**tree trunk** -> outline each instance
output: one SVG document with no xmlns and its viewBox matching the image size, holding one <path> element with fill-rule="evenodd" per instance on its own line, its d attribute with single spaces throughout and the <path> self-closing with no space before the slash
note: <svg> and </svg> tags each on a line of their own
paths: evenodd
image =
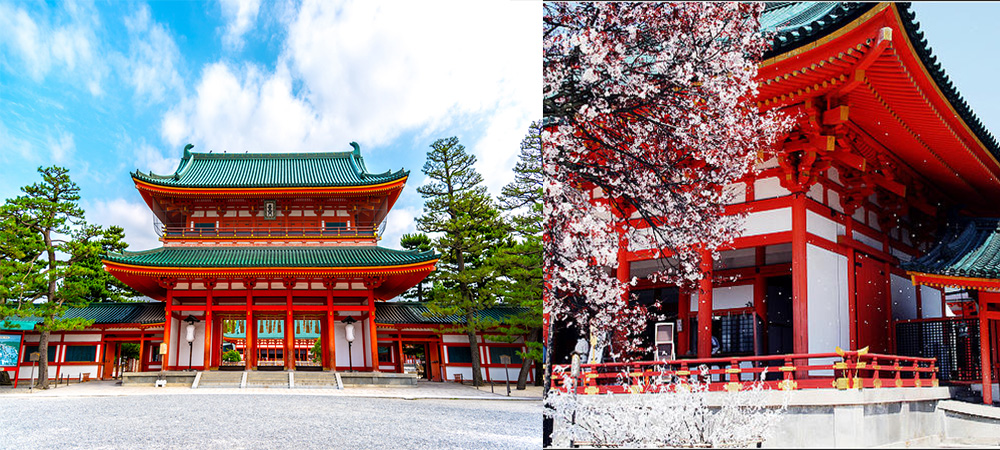
<svg viewBox="0 0 1000 450">
<path fill-rule="evenodd" d="M 519 372 L 516 390 L 522 390 L 526 389 L 527 377 L 531 370 L 531 366 L 534 361 L 532 358 L 523 358 L 522 364 Z M 539 333 L 540 335 L 540 330 L 534 328 L 525 339 L 526 347 L 528 342 L 535 342 L 538 338 Z"/>
<path fill-rule="evenodd" d="M 471 325 L 473 322 L 474 312 L 472 309 L 468 309 L 466 313 L 467 325 L 466 330 L 469 338 L 472 364 L 473 384 L 475 386 L 479 386 L 483 385 L 483 379 L 481 371 L 481 365 L 479 351 L 479 346 L 475 328 Z"/>
<path fill-rule="evenodd" d="M 522 390 L 526 389 L 526 384 L 528 375 L 530 371 L 533 360 L 532 358 L 523 358 L 522 364 L 520 368 L 517 383 L 516 390 Z"/>
<path fill-rule="evenodd" d="M 39 354 L 38 367 L 39 371 L 38 378 L 39 387 L 42 389 L 48 389 L 49 385 L 48 372 L 48 364 L 47 351 L 50 334 L 50 331 L 42 331 L 40 337 L 38 349 Z"/>
</svg>

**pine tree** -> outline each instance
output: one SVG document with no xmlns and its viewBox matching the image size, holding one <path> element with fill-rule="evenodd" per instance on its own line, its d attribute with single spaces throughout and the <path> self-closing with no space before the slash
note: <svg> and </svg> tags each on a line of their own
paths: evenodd
<svg viewBox="0 0 1000 450">
<path fill-rule="evenodd" d="M 91 302 L 121 302 L 130 301 L 143 295 L 103 269 L 102 255 L 110 253 L 122 253 L 129 246 L 124 240 L 124 229 L 119 226 L 111 226 L 98 230 L 97 237 L 97 243 L 100 247 L 99 253 L 92 254 L 80 260 L 80 264 L 91 270 L 88 275 L 72 277 L 71 281 L 80 283 L 85 291 L 83 295 Z"/>
<path fill-rule="evenodd" d="M 517 382 L 517 389 L 525 389 L 527 377 L 532 363 L 542 359 L 541 329 L 542 323 L 542 245 L 541 241 L 542 221 L 542 176 L 541 169 L 542 147 L 540 122 L 531 123 L 529 131 L 521 143 L 519 159 L 514 169 L 515 180 L 503 188 L 500 200 L 501 209 L 508 213 L 517 240 L 513 245 L 501 248 L 497 253 L 494 263 L 504 276 L 505 286 L 504 295 L 507 305 L 524 307 L 525 311 L 509 319 L 499 328 L 506 333 L 507 340 L 526 335 L 525 342 L 529 350 L 522 355 L 522 363 Z M 541 383 L 541 366 L 536 364 L 536 382 Z"/>
<path fill-rule="evenodd" d="M 416 250 L 422 252 L 430 251 L 433 247 L 430 239 L 425 234 L 419 233 L 403 234 L 400 240 L 400 246 L 407 250 Z M 433 283 L 434 276 L 435 272 L 430 272 L 432 273 L 422 280 L 415 286 L 403 293 L 401 297 L 408 299 L 414 299 L 419 302 L 424 302 L 424 287 Z"/>
<path fill-rule="evenodd" d="M 38 168 L 43 182 L 21 188 L 23 195 L 8 200 L 0 210 L 0 220 L 6 233 L 0 272 L 6 277 L 3 283 L 4 309 L 0 314 L 42 319 L 35 327 L 41 334 L 38 347 L 40 374 L 47 374 L 49 338 L 51 331 L 81 329 L 90 325 L 92 321 L 61 318 L 69 308 L 83 308 L 89 303 L 85 281 L 95 274 L 83 261 L 97 256 L 102 248 L 98 239 L 102 231 L 99 227 L 86 224 L 83 211 L 79 204 L 79 187 L 70 180 L 67 169 L 58 167 Z M 48 388 L 48 377 L 43 375 L 39 380 L 41 389 Z"/>
<path fill-rule="evenodd" d="M 465 324 L 455 323 L 449 331 L 466 333 L 469 338 L 474 386 L 482 385 L 481 365 L 477 332 L 497 326 L 495 321 L 480 316 L 479 312 L 496 304 L 496 297 L 493 292 L 494 269 L 488 264 L 490 253 L 504 237 L 504 228 L 500 222 L 499 214 L 483 183 L 483 177 L 473 168 L 477 158 L 467 153 L 456 136 L 433 142 L 422 170 L 431 181 L 417 189 L 425 200 L 423 215 L 417 219 L 418 228 L 421 232 L 434 234 L 433 245 L 441 255 L 433 288 L 428 294 L 428 307 L 433 314 L 441 316 L 458 315 L 465 318 Z"/>
</svg>

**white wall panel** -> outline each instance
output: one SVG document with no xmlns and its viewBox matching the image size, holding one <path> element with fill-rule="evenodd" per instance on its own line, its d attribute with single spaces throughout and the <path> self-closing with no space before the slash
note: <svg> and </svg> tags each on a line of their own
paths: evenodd
<svg viewBox="0 0 1000 450">
<path fill-rule="evenodd" d="M 791 192 L 781 186 L 779 178 L 775 177 L 766 178 L 758 179 L 754 181 L 754 196 L 755 200 L 780 197 L 792 194 Z"/>
<path fill-rule="evenodd" d="M 848 266 L 846 257 L 810 244 L 807 248 L 807 273 L 808 277 L 807 294 L 808 352 L 813 353 L 833 352 L 836 347 L 849 348 L 849 329 L 847 276 Z"/>
<path fill-rule="evenodd" d="M 791 208 L 782 208 L 778 209 L 758 212 L 748 214 L 746 221 L 746 227 L 742 236 L 748 236 L 780 232 L 785 231 L 790 231 L 792 224 L 792 217 Z"/>
<path fill-rule="evenodd" d="M 921 307 L 923 318 L 938 318 L 943 317 L 942 309 L 941 292 L 937 289 L 927 286 L 920 286 L 921 292 Z"/>
<path fill-rule="evenodd" d="M 892 316 L 893 320 L 909 320 L 917 318 L 916 287 L 911 283 L 909 279 L 895 275 L 890 275 L 891 285 L 892 309 Z"/>
</svg>

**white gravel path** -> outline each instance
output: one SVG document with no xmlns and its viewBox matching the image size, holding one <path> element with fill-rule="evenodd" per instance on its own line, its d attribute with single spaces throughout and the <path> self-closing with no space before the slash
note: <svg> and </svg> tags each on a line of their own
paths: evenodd
<svg viewBox="0 0 1000 450">
<path fill-rule="evenodd" d="M 274 449 L 463 448 L 516 449 L 541 447 L 541 404 L 537 401 L 510 401 L 453 395 L 430 396 L 427 389 L 389 390 L 377 389 L 373 392 L 348 389 L 334 393 L 262 389 L 258 392 L 219 390 L 161 389 L 157 391 L 127 392 L 106 387 L 70 396 L 73 387 L 61 389 L 63 395 L 21 395 L 17 394 L 0 396 L 0 449 L 71 448 L 103 449 Z M 469 393 L 463 389 L 455 389 L 452 393 Z"/>
</svg>

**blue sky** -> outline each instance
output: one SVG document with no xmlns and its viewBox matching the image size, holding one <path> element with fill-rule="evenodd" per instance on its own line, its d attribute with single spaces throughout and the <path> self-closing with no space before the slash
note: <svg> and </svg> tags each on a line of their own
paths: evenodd
<svg viewBox="0 0 1000 450">
<path fill-rule="evenodd" d="M 38 181 L 37 166 L 65 165 L 82 190 L 83 204 L 92 223 L 124 225 L 131 251 L 159 247 L 152 226 L 152 216 L 131 183 L 130 170 L 173 173 L 185 144 L 193 142 L 196 151 L 239 152 L 347 151 L 351 141 L 358 141 L 371 171 L 405 168 L 412 172 L 407 187 L 391 214 L 383 246 L 397 247 L 400 234 L 415 231 L 413 219 L 421 214 L 423 201 L 414 188 L 426 180 L 420 170 L 431 141 L 454 135 L 479 158 L 479 168 L 494 196 L 511 178 L 519 144 L 531 121 L 541 117 L 541 2 L 478 1 L 370 2 L 224 0 L 220 2 L 101 2 L 35 3 L 0 0 L 0 199 L 18 195 L 20 186 Z"/>
<path fill-rule="evenodd" d="M 37 181 L 37 166 L 65 165 L 80 186 L 90 222 L 124 225 L 132 251 L 157 247 L 151 216 L 127 175 L 132 170 L 172 173 L 186 143 L 194 143 L 196 151 L 344 151 L 352 140 L 359 142 L 372 171 L 408 168 L 412 176 L 388 223 L 388 233 L 382 245 L 397 247 L 400 234 L 414 230 L 413 218 L 420 215 L 423 201 L 414 189 L 425 180 L 421 170 L 429 144 L 435 139 L 455 135 L 479 158 L 479 168 L 494 196 L 511 178 L 519 142 L 531 121 L 541 116 L 541 3 L 533 1 L 377 2 L 283 1 L 34 3 L 0 0 L 0 199 L 17 196 L 19 187 Z M 914 8 L 928 39 L 952 80 L 990 130 L 1000 132 L 1000 86 L 994 81 L 1000 54 L 1000 3 L 916 3 Z"/>
</svg>

